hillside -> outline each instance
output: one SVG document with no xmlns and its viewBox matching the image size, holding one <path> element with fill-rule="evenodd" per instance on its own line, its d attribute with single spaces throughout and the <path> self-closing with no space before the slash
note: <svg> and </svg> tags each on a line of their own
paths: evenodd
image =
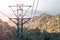
<svg viewBox="0 0 60 40">
<path fill-rule="evenodd" d="M 47 30 L 45 31 L 49 32 L 60 32 L 60 27 L 59 29 L 60 24 L 59 26 L 60 22 L 59 24 L 60 20 L 60 14 L 56 15 L 52 15 L 44 13 L 42 14 L 38 15 L 40 16 L 35 16 L 30 19 L 32 20 L 30 20 L 26 23 L 24 24 L 24 28 L 33 29 L 39 28 L 41 31 Z M 8 25 L 12 26 L 16 26 L 13 22 L 9 21 L 7 21 Z"/>
<path fill-rule="evenodd" d="M 0 26 L 9 26 L 7 22 L 3 22 L 0 18 Z"/>
<path fill-rule="evenodd" d="M 40 24 L 44 23 L 42 22 L 46 22 L 52 17 L 54 16 L 47 14 L 43 13 L 45 14 L 40 14 L 39 16 L 35 16 L 29 21 L 25 24 L 26 26 L 32 29 L 33 29 L 33 26 L 35 28 L 40 26 Z"/>
<path fill-rule="evenodd" d="M 49 32 L 60 32 L 59 25 L 60 27 L 59 23 L 60 25 L 59 20 L 60 22 L 59 18 L 60 20 L 60 14 L 56 15 L 52 16 L 54 15 L 44 14 L 46 13 L 42 14 L 41 14 L 38 16 L 33 17 L 30 21 L 25 24 L 24 27 L 31 29 L 35 29 L 38 28 L 42 31 L 45 30 Z"/>
<path fill-rule="evenodd" d="M 14 23 L 11 21 L 7 21 L 6 24 L 7 22 L 9 26 L 14 27 L 16 26 L 15 23 Z"/>
<path fill-rule="evenodd" d="M 10 24 L 9 26 L 7 22 L 3 22 L 0 18 L 0 40 L 11 40 L 14 36 L 15 38 L 16 32 L 15 30 L 17 30 L 13 27 L 10 26 Z"/>
<path fill-rule="evenodd" d="M 46 14 L 44 13 L 44 14 L 41 14 L 39 16 L 34 16 L 33 18 L 31 18 L 31 20 L 28 21 L 27 23 L 24 24 L 23 33 L 22 33 L 24 37 L 24 40 L 30 40 L 31 39 L 31 40 L 48 40 L 48 39 L 50 40 L 53 40 L 54 39 L 54 40 L 60 40 L 60 14 L 56 15 L 53 16 L 54 15 Z M 4 22 L 0 19 L 0 40 L 17 40 L 17 31 L 15 27 L 16 27 L 13 22 L 10 21 Z M 12 26 L 15 26 L 15 27 L 12 27 Z M 21 30 L 19 31 L 19 34 Z M 50 38 L 50 39 L 49 39 Z"/>
<path fill-rule="evenodd" d="M 56 15 L 50 19 L 49 20 L 46 24 L 47 24 L 47 31 L 54 32 L 60 32 L 60 14 Z"/>
</svg>

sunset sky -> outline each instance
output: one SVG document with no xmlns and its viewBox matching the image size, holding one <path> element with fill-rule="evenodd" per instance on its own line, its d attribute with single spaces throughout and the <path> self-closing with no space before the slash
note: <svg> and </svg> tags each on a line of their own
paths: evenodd
<svg viewBox="0 0 60 40">
<path fill-rule="evenodd" d="M 60 0 L 39 0 L 39 5 L 38 5 L 37 11 L 40 11 L 41 12 L 42 11 L 43 12 L 43 11 L 50 14 L 59 14 L 60 13 Z M 33 0 L 0 0 L 0 11 L 6 14 L 6 15 L 13 16 L 13 13 L 10 8 L 8 7 L 9 5 L 16 5 L 16 4 L 20 4 L 21 3 L 21 4 L 32 5 L 33 4 Z M 5 16 L 4 16 L 0 13 L 0 18 L 2 18 L 3 20 L 7 18 L 4 18 Z M 36 4 L 37 0 L 35 1 L 35 4 Z M 4 18 L 4 19 L 3 18 Z"/>
</svg>

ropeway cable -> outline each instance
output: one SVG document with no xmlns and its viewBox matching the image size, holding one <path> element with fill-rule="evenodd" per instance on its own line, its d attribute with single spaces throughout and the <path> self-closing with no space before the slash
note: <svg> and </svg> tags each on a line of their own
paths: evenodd
<svg viewBox="0 0 60 40">
<path fill-rule="evenodd" d="M 34 14 L 36 14 L 37 8 L 38 8 L 39 0 L 38 0 L 36 6 Z"/>
<path fill-rule="evenodd" d="M 4 13 L 0 11 L 0 13 L 1 13 L 5 16 L 9 18 L 11 18 L 5 14 Z"/>
<path fill-rule="evenodd" d="M 33 13 L 32 15 L 35 3 L 35 0 L 33 2 L 33 4 L 31 12 L 31 18 L 33 15 Z"/>
</svg>

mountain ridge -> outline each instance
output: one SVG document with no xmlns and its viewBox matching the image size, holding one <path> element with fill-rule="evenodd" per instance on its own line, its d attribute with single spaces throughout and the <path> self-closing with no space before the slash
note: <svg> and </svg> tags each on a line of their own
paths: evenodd
<svg viewBox="0 0 60 40">
<path fill-rule="evenodd" d="M 60 14 L 57 15 L 49 15 L 49 14 L 40 14 L 39 16 L 35 16 L 35 17 L 33 17 L 32 19 L 23 26 L 30 29 L 36 29 L 37 27 L 40 28 L 40 30 L 44 31 L 43 30 L 46 30 L 47 31 L 47 29 L 49 29 L 49 28 L 46 29 L 46 26 L 50 27 L 51 26 L 52 26 L 55 20 L 57 19 L 58 22 L 57 22 L 58 24 L 57 25 L 59 25 L 60 23 L 59 24 Z M 49 24 L 50 26 L 48 26 L 48 24 L 49 22 L 52 22 L 51 25 Z M 56 31 L 58 32 L 59 30 L 58 30 L 55 28 L 56 30 L 55 30 L 55 33 Z M 50 32 L 52 31 L 53 32 L 52 29 L 50 29 L 51 30 Z M 54 25 L 52 28 L 55 27 Z M 50 21 L 53 20 L 53 21 Z M 40 16 L 40 15 L 42 15 Z M 55 19 L 55 18 L 57 18 Z M 35 18 L 35 19 L 34 19 Z M 55 24 L 54 24 L 55 25 Z M 49 32 L 49 31 L 48 32 Z"/>
<path fill-rule="evenodd" d="M 34 29 L 38 28 L 42 31 L 45 30 L 49 32 L 53 31 L 52 32 L 57 32 L 55 31 L 60 32 L 60 30 L 59 30 L 55 28 L 59 28 L 60 20 L 60 14 L 56 15 L 52 15 L 44 13 L 42 14 L 41 14 L 37 16 L 32 17 L 28 22 L 23 25 L 25 27 L 23 28 Z M 16 29 L 16 26 L 13 22 L 9 21 L 8 21 L 4 24 L 7 25 L 7 24 L 12 27 L 13 25 Z M 58 27 L 56 27 L 53 25 L 58 25 Z M 55 22 L 56 21 L 58 22 Z M 3 23 L 4 23 L 4 22 L 3 21 Z M 58 24 L 56 24 L 56 23 L 57 23 Z M 55 30 L 53 30 L 53 29 L 54 29 Z"/>
</svg>

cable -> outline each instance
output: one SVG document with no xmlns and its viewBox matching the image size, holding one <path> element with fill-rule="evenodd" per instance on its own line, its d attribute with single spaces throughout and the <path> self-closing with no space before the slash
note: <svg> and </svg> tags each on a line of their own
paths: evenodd
<svg viewBox="0 0 60 40">
<path fill-rule="evenodd" d="M 9 18 L 10 20 L 16 24 L 11 18 L 2 12 L 0 10 L 0 14 L 1 13 L 5 16 Z"/>
<path fill-rule="evenodd" d="M 33 2 L 33 4 L 31 12 L 31 18 L 32 16 L 33 10 L 35 2 L 35 0 Z"/>
<path fill-rule="evenodd" d="M 0 11 L 0 13 L 1 13 L 5 16 L 9 18 L 11 18 L 5 14 L 4 13 Z"/>
<path fill-rule="evenodd" d="M 36 15 L 36 11 L 38 7 L 39 1 L 40 0 L 38 0 L 36 6 L 34 14 L 35 13 Z"/>
<path fill-rule="evenodd" d="M 35 13 L 36 15 L 36 11 L 38 7 L 39 1 L 40 0 L 38 0 L 36 6 L 34 14 Z M 34 24 L 36 23 L 35 21 Z M 35 14 L 34 16 L 36 16 Z"/>
</svg>

